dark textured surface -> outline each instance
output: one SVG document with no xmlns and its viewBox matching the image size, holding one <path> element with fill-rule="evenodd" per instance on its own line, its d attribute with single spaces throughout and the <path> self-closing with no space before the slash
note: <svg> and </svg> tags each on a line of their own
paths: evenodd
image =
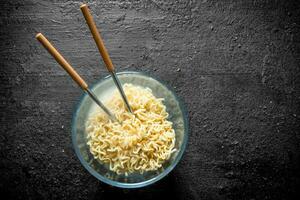
<svg viewBox="0 0 300 200">
<path fill-rule="evenodd" d="M 108 74 L 102 62 L 79 8 L 81 1 L 69 1 L 13 0 L 1 2 L 0 25 L 0 51 L 1 123 L 0 146 L 0 191 L 15 199 L 108 199 L 116 196 L 125 199 L 150 199 L 165 195 L 175 199 L 289 199 L 298 193 L 300 181 L 300 137 L 299 133 L 300 73 L 300 35 L 299 4 L 292 1 L 261 0 L 233 1 L 226 0 L 178 1 L 164 0 L 132 1 L 126 0 L 90 1 L 89 4 L 112 58 L 118 70 L 137 70 L 146 72 L 163 80 L 172 86 L 185 103 L 189 112 L 190 126 L 190 137 L 187 150 L 178 166 L 165 178 L 152 186 L 135 190 L 125 190 L 111 187 L 100 182 L 84 169 L 75 155 L 71 145 L 70 131 L 72 111 L 81 91 L 40 45 L 34 37 L 37 32 L 43 32 L 54 44 L 86 80 L 91 84 Z"/>
</svg>

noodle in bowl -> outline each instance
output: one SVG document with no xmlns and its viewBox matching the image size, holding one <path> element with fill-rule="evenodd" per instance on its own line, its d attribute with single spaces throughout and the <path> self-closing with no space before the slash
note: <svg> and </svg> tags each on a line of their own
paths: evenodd
<svg viewBox="0 0 300 200">
<path fill-rule="evenodd" d="M 172 153 L 176 151 L 175 146 L 175 132 L 172 126 L 172 122 L 167 120 L 168 114 L 166 108 L 163 104 L 163 98 L 156 98 L 150 88 L 144 88 L 130 84 L 124 84 L 123 88 L 133 110 L 133 114 L 126 111 L 124 102 L 116 89 L 113 94 L 106 104 L 110 110 L 114 113 L 121 124 L 109 120 L 105 113 L 97 111 L 87 122 L 87 134 L 88 144 L 90 148 L 90 152 L 94 155 L 94 158 L 109 165 L 109 169 L 119 174 L 126 174 L 136 172 L 142 173 L 146 171 L 155 170 L 161 167 L 164 162 L 169 159 Z"/>
<path fill-rule="evenodd" d="M 186 146 L 188 134 L 188 125 L 186 112 L 182 104 L 175 95 L 173 91 L 157 80 L 144 74 L 135 72 L 124 72 L 117 75 L 123 84 L 123 88 L 133 111 L 133 114 L 127 112 L 123 101 L 110 76 L 96 84 L 92 89 L 100 99 L 116 116 L 123 123 L 114 122 L 110 121 L 104 112 L 99 108 L 95 104 L 87 95 L 83 95 L 73 115 L 72 128 L 72 138 L 73 144 L 76 154 L 83 165 L 90 173 L 100 180 L 114 186 L 126 188 L 134 188 L 146 186 L 157 181 L 165 176 L 174 168 L 181 158 Z"/>
</svg>

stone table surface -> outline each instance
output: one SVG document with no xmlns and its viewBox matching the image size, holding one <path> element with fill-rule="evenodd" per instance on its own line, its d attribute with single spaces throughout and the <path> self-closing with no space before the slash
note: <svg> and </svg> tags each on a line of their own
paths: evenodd
<svg viewBox="0 0 300 200">
<path fill-rule="evenodd" d="M 300 22 L 299 15 L 300 7 L 298 1 L 258 0 L 101 0 L 87 1 L 98 26 L 101 30 L 107 48 L 118 71 L 142 71 L 163 80 L 176 91 L 187 107 L 190 125 L 190 134 L 187 149 L 178 166 L 164 179 L 148 187 L 132 190 L 118 189 L 100 182 L 86 171 L 77 158 L 72 147 L 70 134 L 72 111 L 82 92 L 34 38 L 36 32 L 43 32 L 87 81 L 90 85 L 109 74 L 106 70 L 79 8 L 82 1 L 8 0 L 1 2 L 0 23 L 0 99 L 1 120 L 0 149 L 0 192 L 12 199 L 111 199 L 115 197 L 123 199 L 150 199 L 164 196 L 173 199 L 289 199 L 294 195 L 299 194 L 300 170 L 300 137 L 299 132 L 300 78 Z"/>
</svg>

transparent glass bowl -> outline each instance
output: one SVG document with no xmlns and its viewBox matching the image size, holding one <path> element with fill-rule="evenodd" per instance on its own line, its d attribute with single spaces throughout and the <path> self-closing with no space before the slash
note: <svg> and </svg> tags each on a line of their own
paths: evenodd
<svg viewBox="0 0 300 200">
<path fill-rule="evenodd" d="M 72 125 L 72 142 L 77 156 L 84 167 L 94 176 L 98 179 L 110 185 L 125 188 L 136 188 L 149 185 L 159 180 L 165 176 L 174 168 L 181 158 L 186 147 L 188 135 L 188 124 L 187 115 L 183 105 L 172 90 L 166 86 L 160 81 L 149 76 L 143 73 L 135 72 L 122 72 L 117 74 L 122 84 L 126 83 L 130 83 L 141 86 L 150 88 L 156 97 L 165 99 L 163 102 L 166 106 L 169 116 L 168 120 L 172 121 L 176 136 L 176 141 L 175 148 L 178 150 L 172 154 L 170 159 L 164 163 L 163 167 L 156 171 L 152 171 L 141 174 L 138 173 L 126 175 L 119 175 L 112 171 L 105 165 L 94 159 L 89 150 L 86 137 L 85 124 L 89 116 L 97 106 L 86 94 L 83 94 L 73 114 Z M 100 100 L 105 100 L 109 91 L 116 89 L 112 78 L 108 76 L 98 82 L 90 89 L 98 96 Z"/>
</svg>

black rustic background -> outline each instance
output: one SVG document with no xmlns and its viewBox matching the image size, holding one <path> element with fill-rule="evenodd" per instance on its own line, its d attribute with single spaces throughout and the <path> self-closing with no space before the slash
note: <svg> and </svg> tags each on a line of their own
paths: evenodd
<svg viewBox="0 0 300 200">
<path fill-rule="evenodd" d="M 174 199 L 290 199 L 298 193 L 300 178 L 300 137 L 299 133 L 300 73 L 300 7 L 298 1 L 260 0 L 182 0 L 110 0 L 88 1 L 89 5 L 97 24 L 101 29 L 103 38 L 118 71 L 132 70 L 146 72 L 165 81 L 168 85 L 172 86 L 185 103 L 189 113 L 190 132 L 187 150 L 178 166 L 164 179 L 148 187 L 132 190 L 114 188 L 98 181 L 82 167 L 73 150 L 70 137 L 72 111 L 82 92 L 33 37 L 38 32 L 44 33 L 87 81 L 90 85 L 108 74 L 106 70 L 79 8 L 81 1 L 10 0 L 1 2 L 0 23 L 0 63 L 1 124 L 0 145 L 0 192 L 14 199 L 110 199 L 108 197 L 120 197 L 124 199 L 150 199 L 164 196 Z"/>
</svg>

